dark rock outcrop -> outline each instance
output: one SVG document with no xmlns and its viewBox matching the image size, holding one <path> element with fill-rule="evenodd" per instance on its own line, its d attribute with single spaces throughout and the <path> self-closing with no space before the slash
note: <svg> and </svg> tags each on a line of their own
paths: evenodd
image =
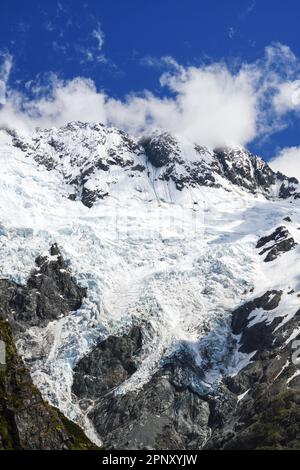
<svg viewBox="0 0 300 470">
<path fill-rule="evenodd" d="M 271 311 L 278 307 L 283 292 L 274 290 L 272 291 L 268 291 L 262 296 L 244 304 L 235 310 L 232 315 L 232 328 L 233 334 L 238 335 L 242 333 L 248 325 L 249 320 L 249 316 L 255 309 L 262 308 L 267 311 Z"/>
<path fill-rule="evenodd" d="M 139 390 L 132 392 L 128 392 L 124 395 L 110 395 L 99 400 L 89 415 L 95 427 L 104 440 L 105 445 L 111 448 L 128 449 L 194 449 L 201 448 L 208 438 L 210 431 L 208 424 L 210 412 L 209 404 L 186 386 L 176 387 L 171 379 L 173 375 L 173 371 L 164 368 L 152 377 L 150 381 Z"/>
<path fill-rule="evenodd" d="M 135 358 L 138 354 L 142 345 L 142 334 L 140 328 L 134 326 L 128 334 L 119 337 L 115 336 L 111 336 L 104 340 L 77 364 L 74 370 L 73 391 L 77 396 L 92 399 L 96 399 L 111 391 L 130 377 L 136 370 Z"/>
<path fill-rule="evenodd" d="M 0 318 L 4 319 L 8 319 L 14 330 L 23 330 L 31 326 L 44 326 L 49 322 L 66 315 L 71 311 L 76 310 L 81 307 L 83 299 L 86 294 L 86 290 L 78 286 L 76 282 L 71 275 L 69 269 L 62 256 L 56 244 L 51 247 L 50 256 L 43 257 L 39 256 L 36 260 L 36 267 L 31 273 L 26 285 L 19 285 L 5 279 L 0 279 Z"/>
<path fill-rule="evenodd" d="M 285 226 L 281 226 L 277 228 L 276 229 L 276 230 L 269 235 L 263 237 L 259 239 L 257 243 L 256 248 L 261 248 L 267 244 L 271 242 L 278 242 L 287 239 L 290 234 L 289 233 Z M 263 254 L 264 252 L 260 253 Z"/>
<path fill-rule="evenodd" d="M 84 205 L 89 208 L 91 208 L 97 200 L 102 199 L 103 199 L 109 195 L 107 192 L 99 191 L 93 191 L 89 189 L 84 186 L 82 186 L 81 196 L 81 200 Z"/>
<path fill-rule="evenodd" d="M 267 164 L 244 149 L 221 148 L 215 150 L 215 155 L 220 163 L 222 172 L 226 178 L 234 184 L 242 187 L 252 192 L 256 192 L 260 188 L 263 190 L 268 192 L 270 188 L 276 182 L 276 175 Z"/>
<path fill-rule="evenodd" d="M 168 133 L 163 133 L 163 134 L 152 136 L 154 137 L 146 137 L 141 139 L 140 143 L 144 149 L 147 157 L 150 163 L 155 167 L 159 168 L 164 166 L 175 161 L 176 157 L 178 158 L 180 155 L 180 151 L 178 147 L 175 139 Z"/>
<path fill-rule="evenodd" d="M 269 262 L 275 260 L 282 253 L 288 252 L 289 251 L 296 246 L 296 243 L 292 237 L 291 237 L 286 240 L 284 240 L 278 243 L 269 250 L 269 252 L 264 261 Z"/>
<path fill-rule="evenodd" d="M 284 292 L 273 290 L 239 307 L 232 315 L 232 333 L 239 336 L 239 351 L 246 353 L 255 353 L 247 366 L 235 375 L 224 376 L 218 388 L 210 391 L 205 387 L 205 375 L 203 369 L 194 362 L 193 355 L 189 354 L 183 344 L 181 350 L 167 359 L 149 381 L 139 388 L 125 392 L 116 389 L 135 373 L 142 341 L 140 328 L 136 327 L 119 337 L 109 337 L 89 354 L 79 361 L 75 369 L 73 391 L 77 396 L 83 409 L 88 410 L 88 415 L 102 439 L 106 448 L 130 449 L 252 449 L 260 447 L 283 448 L 300 448 L 299 432 L 300 426 L 298 419 L 300 398 L 299 393 L 300 383 L 296 367 L 291 360 L 292 348 L 286 341 L 300 325 L 300 315 L 296 313 L 290 321 L 285 322 L 282 317 L 273 314 L 280 306 Z M 265 316 L 251 324 L 256 309 L 264 310 Z M 289 413 L 294 413 L 291 426 L 287 426 Z"/>
<path fill-rule="evenodd" d="M 289 251 L 294 248 L 297 244 L 294 239 L 291 235 L 289 231 L 284 226 L 280 226 L 273 232 L 270 235 L 262 237 L 257 243 L 256 248 L 264 248 L 258 253 L 261 255 L 268 253 L 264 260 L 265 262 L 269 262 L 275 260 L 281 254 Z"/>
<path fill-rule="evenodd" d="M 198 448 L 202 446 L 209 434 L 208 424 L 210 409 L 209 403 L 192 390 L 184 379 L 187 373 L 193 366 L 186 357 L 176 358 L 165 365 L 140 389 L 124 393 L 115 393 L 117 387 L 125 382 L 136 370 L 136 362 L 142 343 L 141 327 L 133 327 L 129 332 L 119 337 L 111 336 L 101 343 L 77 364 L 74 371 L 73 391 L 80 400 L 81 407 L 91 409 L 88 415 L 103 440 L 105 447 L 121 449 L 157 449 Z"/>
<path fill-rule="evenodd" d="M 16 351 L 10 327 L 7 322 L 0 320 L 0 340 L 4 342 L 6 350 L 6 364 L 0 368 L 0 450 L 71 450 L 76 449 L 87 450 L 96 449 L 83 432 L 76 424 L 68 420 L 61 412 L 44 401 L 40 393 L 32 382 L 29 372 Z"/>
<path fill-rule="evenodd" d="M 282 183 L 279 190 L 279 197 L 282 199 L 287 199 L 291 197 L 298 199 L 300 195 L 297 191 L 297 189 L 299 182 L 296 178 L 292 177 L 288 178 L 284 175 L 278 171 L 277 176 L 278 180 L 283 182 Z"/>
<path fill-rule="evenodd" d="M 260 158 L 245 149 L 225 147 L 216 149 L 210 154 L 209 164 L 206 157 L 209 153 L 209 150 L 196 144 L 194 148 L 199 154 L 199 161 L 184 161 L 176 139 L 166 132 L 165 133 L 143 138 L 140 142 L 150 163 L 157 168 L 164 168 L 159 178 L 166 181 L 173 180 L 178 190 L 182 190 L 185 187 L 208 186 L 213 186 L 218 187 L 217 176 L 221 176 L 229 181 L 234 185 L 255 194 L 261 192 L 267 197 L 271 197 L 271 190 L 278 181 L 280 186 L 278 197 L 285 199 L 293 196 L 297 197 L 298 181 L 296 178 L 289 178 L 280 173 L 274 172 L 269 165 Z"/>
<path fill-rule="evenodd" d="M 249 316 L 257 309 L 262 309 L 270 313 L 270 320 L 272 320 L 272 311 L 278 307 L 282 296 L 282 291 L 267 291 L 264 295 L 243 305 L 234 311 L 232 317 L 232 330 L 234 335 L 241 335 L 240 344 L 240 351 L 244 353 L 250 353 L 254 351 L 258 354 L 272 347 L 273 340 L 272 333 L 275 327 L 281 321 L 279 317 L 275 318 L 270 324 L 266 324 L 256 323 L 250 327 L 249 324 L 253 318 Z"/>
<path fill-rule="evenodd" d="M 300 383 L 297 366 L 292 359 L 294 350 L 292 341 L 287 341 L 294 331 L 299 330 L 300 318 L 298 311 L 287 323 L 280 315 L 271 321 L 261 321 L 249 328 L 252 312 L 257 308 L 262 308 L 271 314 L 273 309 L 279 304 L 282 293 L 273 291 L 239 308 L 233 315 L 233 329 L 236 333 L 241 335 L 240 344 L 240 350 L 248 352 L 257 351 L 250 364 L 234 376 L 224 378 L 225 387 L 239 397 L 237 403 L 229 412 L 222 426 L 214 424 L 214 413 L 211 417 L 213 430 L 211 438 L 205 448 L 218 449 L 300 449 Z M 270 303 L 270 293 L 273 296 Z"/>
</svg>

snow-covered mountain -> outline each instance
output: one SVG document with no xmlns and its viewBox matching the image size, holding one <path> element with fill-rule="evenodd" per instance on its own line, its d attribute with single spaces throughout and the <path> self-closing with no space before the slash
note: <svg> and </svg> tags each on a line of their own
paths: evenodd
<svg viewBox="0 0 300 470">
<path fill-rule="evenodd" d="M 0 236 L 1 278 L 7 281 L 0 291 L 3 307 L 0 314 L 12 324 L 18 349 L 30 369 L 32 378 L 46 400 L 58 407 L 69 418 L 78 422 L 95 442 L 104 441 L 106 446 L 129 448 L 189 448 L 242 446 L 238 430 L 247 435 L 245 427 L 256 402 L 265 396 L 266 388 L 275 398 L 284 390 L 299 389 L 299 370 L 292 360 L 292 347 L 299 334 L 300 186 L 297 180 L 275 172 L 260 158 L 241 148 L 208 149 L 165 132 L 134 138 L 119 130 L 101 125 L 73 122 L 59 129 L 39 129 L 32 135 L 23 136 L 14 131 L 0 130 L 1 188 Z M 13 294 L 3 302 L 8 280 Z"/>
<path fill-rule="evenodd" d="M 31 138 L 22 139 L 16 134 L 12 132 L 14 146 L 21 149 L 24 153 L 49 170 L 56 170 L 71 187 L 70 198 L 76 200 L 80 199 L 87 207 L 91 207 L 97 200 L 109 197 L 120 196 L 120 192 L 125 192 L 124 197 L 132 197 L 136 199 L 146 198 L 151 199 L 159 192 L 157 198 L 163 202 L 178 202 L 178 191 L 203 186 L 229 188 L 233 185 L 247 190 L 253 193 L 261 193 L 270 198 L 278 196 L 284 199 L 297 193 L 298 181 L 275 172 L 260 158 L 251 154 L 242 148 L 233 148 L 210 150 L 199 145 L 175 138 L 167 133 L 155 133 L 149 137 L 144 137 L 138 140 L 114 128 L 107 128 L 100 124 L 73 122 L 59 129 L 38 130 Z"/>
</svg>

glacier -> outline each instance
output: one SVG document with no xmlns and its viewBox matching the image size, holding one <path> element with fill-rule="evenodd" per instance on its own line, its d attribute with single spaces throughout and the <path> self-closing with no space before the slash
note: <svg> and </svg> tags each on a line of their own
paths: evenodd
<svg viewBox="0 0 300 470">
<path fill-rule="evenodd" d="M 121 394 L 139 388 L 148 381 L 162 360 L 184 344 L 194 356 L 197 364 L 202 365 L 202 348 L 209 348 L 213 363 L 203 380 L 208 389 L 213 388 L 225 372 L 234 374 L 251 362 L 251 355 L 238 353 L 228 362 L 228 342 L 230 313 L 242 302 L 258 296 L 270 289 L 281 289 L 284 293 L 284 300 L 278 312 L 274 309 L 273 314 L 291 318 L 299 304 L 300 281 L 298 271 L 300 256 L 299 246 L 270 265 L 263 262 L 255 247 L 258 238 L 280 225 L 287 214 L 292 218 L 287 228 L 300 245 L 300 214 L 299 199 L 278 199 L 279 183 L 274 184 L 268 199 L 262 191 L 252 193 L 215 173 L 216 185 L 192 185 L 179 190 L 174 180 L 161 179 L 162 169 L 150 164 L 136 140 L 129 141 L 116 129 L 107 129 L 100 125 L 80 126 L 73 124 L 67 128 L 38 130 L 35 136 L 19 136 L 16 146 L 16 136 L 5 130 L 0 130 L 1 187 L 0 237 L 1 277 L 24 283 L 30 272 L 38 255 L 47 255 L 51 244 L 57 243 L 80 285 L 87 288 L 87 296 L 80 310 L 50 323 L 44 328 L 32 327 L 18 338 L 17 347 L 30 369 L 33 380 L 47 400 L 71 419 L 80 423 L 96 443 L 99 439 L 71 391 L 74 365 L 101 340 L 113 334 L 118 335 L 137 322 L 148 324 L 136 373 L 114 392 Z M 200 158 L 195 146 L 178 138 L 180 159 L 189 165 Z M 88 206 L 81 202 L 82 188 L 80 179 L 85 170 L 89 176 L 83 190 L 96 192 L 98 199 Z M 201 157 L 206 169 L 213 165 L 212 150 L 202 149 Z M 176 165 L 177 174 L 188 172 L 180 160 Z M 253 322 L 262 320 L 263 311 L 253 312 Z M 100 158 L 102 166 L 91 172 L 90 165 L 96 165 Z M 139 165 L 146 171 L 131 171 Z M 103 169 L 104 161 L 110 169 Z M 293 288 L 294 294 L 286 295 Z"/>
</svg>

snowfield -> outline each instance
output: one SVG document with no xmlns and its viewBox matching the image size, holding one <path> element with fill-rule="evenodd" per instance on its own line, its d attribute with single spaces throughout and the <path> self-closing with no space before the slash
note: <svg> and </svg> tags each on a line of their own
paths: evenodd
<svg viewBox="0 0 300 470">
<path fill-rule="evenodd" d="M 202 361 L 201 351 L 205 347 L 209 348 L 213 365 L 207 373 L 203 386 L 212 387 L 226 370 L 233 374 L 246 365 L 252 358 L 238 353 L 230 363 L 225 361 L 227 351 L 230 313 L 240 304 L 265 293 L 269 289 L 283 290 L 282 302 L 271 314 L 284 317 L 286 321 L 295 314 L 299 305 L 300 281 L 300 211 L 299 200 L 266 199 L 262 194 L 254 195 L 228 182 L 228 187 L 190 187 L 178 192 L 173 181 L 162 181 L 157 179 L 158 170 L 146 163 L 143 155 L 133 156 L 126 149 L 124 159 L 136 158 L 135 164 L 146 165 L 148 170 L 133 178 L 118 165 L 111 171 L 100 172 L 88 184 L 110 194 L 89 208 L 80 201 L 67 199 L 72 190 L 70 182 L 74 176 L 70 167 L 49 171 L 12 144 L 12 138 L 6 131 L 0 131 L 1 190 L 0 235 L 0 276 L 23 284 L 34 265 L 35 258 L 41 254 L 48 255 L 51 244 L 57 243 L 79 284 L 88 288 L 87 296 L 81 309 L 42 328 L 32 328 L 18 340 L 18 348 L 30 367 L 33 380 L 47 400 L 59 408 L 71 419 L 81 422 L 93 440 L 98 441 L 71 392 L 73 367 L 100 339 L 126 330 L 131 324 L 144 322 L 146 336 L 137 372 L 115 392 L 120 393 L 142 386 L 151 376 L 163 358 L 184 344 L 193 353 L 198 364 Z M 273 262 L 265 263 L 255 247 L 259 237 L 270 233 L 280 225 L 285 225 L 299 245 Z M 265 321 L 264 312 L 258 310 L 253 313 L 252 323 Z M 94 147 L 92 158 L 96 158 L 98 152 L 103 152 L 103 147 Z M 65 144 L 73 145 L 71 136 L 67 134 Z M 291 216 L 292 223 L 282 221 L 285 216 Z M 85 159 L 90 156 L 88 147 Z"/>
</svg>

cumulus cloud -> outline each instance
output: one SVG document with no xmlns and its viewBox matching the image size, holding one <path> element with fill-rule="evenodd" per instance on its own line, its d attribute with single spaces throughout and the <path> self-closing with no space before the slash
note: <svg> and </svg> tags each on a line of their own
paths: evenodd
<svg viewBox="0 0 300 470">
<path fill-rule="evenodd" d="M 274 103 L 276 111 L 281 114 L 285 113 L 289 111 L 300 111 L 300 80 L 296 80 L 280 84 L 278 88 L 278 92 L 274 98 Z"/>
<path fill-rule="evenodd" d="M 256 131 L 256 101 L 249 76 L 242 71 L 235 75 L 231 74 L 225 65 L 220 64 L 200 69 L 193 67 L 163 74 L 161 78 L 161 85 L 167 88 L 172 93 L 172 97 L 160 99 L 148 92 L 140 96 L 129 96 L 125 102 L 109 99 L 106 104 L 108 118 L 116 125 L 138 133 L 142 133 L 145 128 L 159 128 L 168 129 L 175 133 L 180 134 L 193 141 L 201 142 L 209 146 L 213 146 L 221 144 L 243 144 L 255 137 Z"/>
<path fill-rule="evenodd" d="M 274 170 L 279 171 L 291 177 L 296 177 L 300 182 L 300 147 L 287 147 L 282 149 L 278 155 L 270 162 L 271 165 Z"/>
<path fill-rule="evenodd" d="M 45 96 L 34 100 L 28 100 L 22 95 L 14 91 L 9 91 L 7 102 L 0 112 L 0 127 L 13 127 L 23 132 L 29 132 L 33 131 L 35 127 L 50 127 L 54 126 L 58 127 L 74 120 L 102 122 L 106 122 L 105 107 L 105 95 L 97 92 L 95 85 L 92 80 L 81 78 L 76 78 L 67 82 L 60 80 L 52 74 L 50 87 L 45 87 Z M 31 88 L 39 97 L 41 92 L 41 87 Z"/>
<path fill-rule="evenodd" d="M 99 121 L 116 126 L 136 134 L 142 133 L 146 129 L 163 128 L 185 136 L 190 139 L 212 146 L 224 143 L 232 144 L 245 143 L 255 137 L 256 130 L 255 121 L 255 97 L 247 75 L 242 72 L 233 76 L 222 64 L 201 69 L 192 67 L 163 75 L 161 79 L 161 85 L 168 88 L 172 95 L 167 98 L 158 98 L 148 91 L 140 95 L 130 95 L 123 101 L 108 97 L 105 93 L 97 91 L 93 81 L 82 78 L 77 78 L 68 82 L 52 78 L 51 92 L 44 97 L 29 101 L 13 91 L 9 93 L 7 104 L 0 112 L 0 125 L 12 124 L 19 127 L 23 120 L 23 130 L 38 127 L 60 126 L 71 120 Z"/>
<path fill-rule="evenodd" d="M 290 76 L 294 74 L 295 70 L 299 70 L 299 64 L 297 58 L 289 46 L 278 42 L 275 42 L 265 48 L 265 55 L 264 60 L 267 66 L 271 65 L 274 72 L 278 71 L 282 74 L 286 76 Z"/>
<path fill-rule="evenodd" d="M 284 105 L 287 101 L 286 95 L 290 96 L 286 90 L 292 83 L 298 85 L 299 61 L 288 47 L 280 44 L 274 44 L 266 49 L 265 55 L 260 61 L 250 64 L 241 64 L 235 71 L 223 62 L 199 67 L 192 66 L 184 67 L 171 58 L 162 58 L 159 63 L 165 64 L 167 71 L 161 75 L 160 84 L 165 93 L 162 98 L 146 90 L 141 93 L 132 93 L 123 99 L 114 99 L 102 91 L 97 89 L 93 81 L 79 77 L 66 82 L 52 75 L 49 80 L 49 86 L 45 93 L 38 92 L 35 98 L 30 100 L 14 90 L 9 90 L 6 104 L 0 111 L 0 125 L 8 125 L 31 131 L 35 127 L 61 126 L 71 120 L 98 121 L 119 127 L 131 133 L 138 134 L 159 128 L 180 134 L 193 141 L 211 147 L 221 145 L 245 145 L 259 136 L 268 135 L 285 125 L 285 114 L 290 111 L 291 107 Z M 153 59 L 149 63 L 153 67 Z"/>
</svg>

